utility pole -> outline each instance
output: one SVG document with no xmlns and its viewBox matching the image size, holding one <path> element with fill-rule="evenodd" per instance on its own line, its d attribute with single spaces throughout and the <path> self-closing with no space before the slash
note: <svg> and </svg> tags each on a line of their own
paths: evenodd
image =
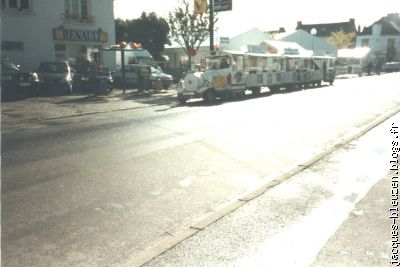
<svg viewBox="0 0 400 267">
<path fill-rule="evenodd" d="M 210 32 L 210 52 L 212 53 L 214 50 L 214 0 L 210 0 L 209 4 L 210 16 L 209 30 Z"/>
</svg>

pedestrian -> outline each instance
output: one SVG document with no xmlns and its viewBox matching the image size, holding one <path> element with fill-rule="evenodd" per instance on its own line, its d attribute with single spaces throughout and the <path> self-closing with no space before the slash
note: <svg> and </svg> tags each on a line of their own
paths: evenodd
<svg viewBox="0 0 400 267">
<path fill-rule="evenodd" d="M 380 75 L 381 67 L 381 65 L 378 61 L 375 66 L 375 73 L 378 75 Z"/>
<path fill-rule="evenodd" d="M 372 62 L 369 62 L 367 66 L 367 69 L 368 75 L 371 75 L 372 66 Z"/>
</svg>

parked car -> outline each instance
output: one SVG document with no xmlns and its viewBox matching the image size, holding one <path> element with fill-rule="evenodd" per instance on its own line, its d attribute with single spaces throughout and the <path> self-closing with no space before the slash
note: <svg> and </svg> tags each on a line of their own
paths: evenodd
<svg viewBox="0 0 400 267">
<path fill-rule="evenodd" d="M 382 71 L 385 72 L 396 72 L 400 71 L 400 62 L 389 62 L 385 63 L 382 67 Z"/>
<path fill-rule="evenodd" d="M 159 67 L 151 67 L 151 71 L 150 80 L 154 82 L 155 81 L 161 81 L 162 85 L 162 86 L 164 89 L 168 89 L 172 84 L 173 83 L 173 79 L 172 75 L 167 74 L 163 73 L 162 69 Z"/>
<path fill-rule="evenodd" d="M 112 73 L 107 66 L 101 66 L 92 71 L 88 70 L 78 72 L 74 70 L 73 77 L 73 90 L 78 90 L 82 92 L 89 93 L 101 93 L 106 93 L 104 91 L 108 92 L 112 90 L 114 86 L 114 82 L 113 78 Z M 102 83 L 104 80 L 104 84 Z"/>
<path fill-rule="evenodd" d="M 154 87 L 157 86 L 157 82 L 161 82 L 162 88 L 167 89 L 172 85 L 173 81 L 173 77 L 169 74 L 165 74 L 160 67 L 156 66 L 133 64 L 129 64 L 125 66 L 125 85 L 130 85 L 138 87 L 140 89 L 148 89 L 152 88 L 159 89 Z M 120 69 L 114 73 L 114 81 L 117 87 L 122 85 L 122 70 Z"/>
<path fill-rule="evenodd" d="M 101 66 L 89 75 L 89 87 L 92 93 L 99 94 L 106 94 L 110 92 L 113 88 L 113 81 L 112 72 L 105 66 Z"/>
<path fill-rule="evenodd" d="M 21 71 L 20 66 L 12 62 L 9 58 L 5 57 L 1 57 L 1 94 L 3 99 L 7 99 L 19 97 L 24 97 L 36 95 L 39 83 L 38 75 L 34 72 L 27 72 Z"/>
<path fill-rule="evenodd" d="M 150 65 L 128 64 L 124 66 L 125 72 L 124 70 L 125 78 L 125 85 L 128 86 L 133 86 L 142 88 L 143 87 L 149 87 L 148 82 L 150 74 Z M 122 86 L 123 76 L 122 69 L 120 68 L 114 73 L 113 78 L 115 85 L 116 86 L 120 87 Z"/>
<path fill-rule="evenodd" d="M 59 61 L 48 61 L 41 63 L 38 69 L 39 82 L 41 91 L 52 94 L 72 94 L 72 73 L 71 68 L 67 62 Z"/>
</svg>

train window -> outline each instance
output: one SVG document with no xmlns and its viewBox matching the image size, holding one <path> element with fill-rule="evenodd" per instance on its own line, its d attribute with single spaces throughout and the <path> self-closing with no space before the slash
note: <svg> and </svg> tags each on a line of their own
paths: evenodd
<svg viewBox="0 0 400 267">
<path fill-rule="evenodd" d="M 206 68 L 209 69 L 229 68 L 229 63 L 230 61 L 228 56 L 219 56 L 215 57 L 207 57 L 205 62 L 206 64 Z"/>
<path fill-rule="evenodd" d="M 233 55 L 234 65 L 234 69 L 237 70 L 243 70 L 244 68 L 244 60 L 243 56 L 237 55 Z"/>
<path fill-rule="evenodd" d="M 286 62 L 286 70 L 289 71 L 291 70 L 290 61 L 287 57 Z"/>
<path fill-rule="evenodd" d="M 308 69 L 309 67 L 309 63 L 308 65 L 309 61 L 310 60 L 306 59 L 304 61 L 304 68 Z"/>
</svg>

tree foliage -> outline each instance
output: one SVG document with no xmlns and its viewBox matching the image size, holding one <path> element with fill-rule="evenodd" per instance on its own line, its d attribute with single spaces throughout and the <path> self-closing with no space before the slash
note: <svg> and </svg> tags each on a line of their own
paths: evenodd
<svg viewBox="0 0 400 267">
<path fill-rule="evenodd" d="M 199 14 L 195 14 L 192 10 L 189 9 L 189 0 L 182 0 L 179 7 L 178 7 L 173 11 L 169 13 L 168 21 L 170 29 L 170 35 L 171 39 L 180 45 L 189 58 L 189 65 L 191 62 L 191 57 L 189 53 L 191 48 L 198 50 L 200 46 L 209 36 L 209 29 L 210 17 L 208 13 Z"/>
<path fill-rule="evenodd" d="M 354 47 L 354 42 L 356 34 L 355 32 L 351 32 L 349 33 L 345 32 L 342 30 L 339 31 L 330 33 L 332 34 L 331 35 L 327 40 L 328 43 L 338 48 L 338 49 L 349 48 Z"/>
<path fill-rule="evenodd" d="M 147 14 L 143 12 L 140 18 L 131 20 L 125 20 L 117 19 L 115 20 L 116 34 L 116 39 L 118 42 L 123 41 L 139 43 L 152 54 L 155 59 L 161 59 L 161 53 L 164 49 L 164 45 L 169 43 L 168 35 L 169 33 L 169 26 L 167 22 L 164 18 L 158 16 L 153 12 Z"/>
</svg>

